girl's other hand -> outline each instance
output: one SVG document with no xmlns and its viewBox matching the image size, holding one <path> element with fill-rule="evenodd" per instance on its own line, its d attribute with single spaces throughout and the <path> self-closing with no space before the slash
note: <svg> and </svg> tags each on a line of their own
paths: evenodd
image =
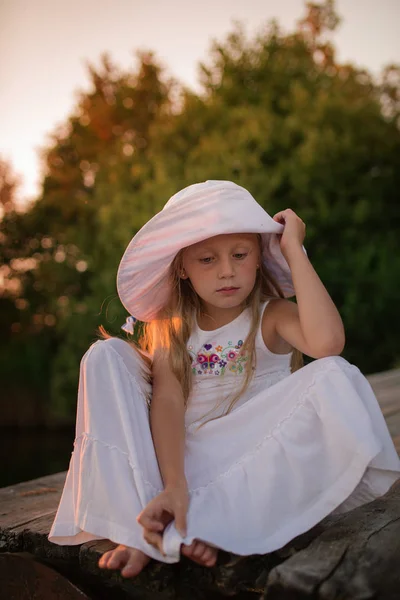
<svg viewBox="0 0 400 600">
<path fill-rule="evenodd" d="M 284 225 L 284 230 L 280 237 L 280 245 L 282 253 L 285 258 L 292 247 L 296 246 L 301 246 L 304 240 L 306 227 L 304 222 L 300 218 L 292 209 L 287 209 L 276 213 L 272 218 L 279 223 Z"/>
<path fill-rule="evenodd" d="M 186 481 L 172 485 L 167 485 L 163 492 L 152 499 L 137 517 L 137 521 L 144 529 L 143 538 L 150 544 L 155 546 L 164 556 L 162 540 L 162 534 L 166 526 L 175 519 L 175 524 L 177 529 L 184 538 L 186 534 L 186 519 L 189 502 L 188 490 Z"/>
</svg>

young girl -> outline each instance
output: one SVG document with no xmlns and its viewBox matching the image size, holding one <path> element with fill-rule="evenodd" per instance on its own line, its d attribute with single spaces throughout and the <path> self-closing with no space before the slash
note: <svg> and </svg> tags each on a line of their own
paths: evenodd
<svg viewBox="0 0 400 600">
<path fill-rule="evenodd" d="M 139 347 L 115 337 L 94 342 L 81 361 L 75 443 L 63 493 L 48 540 L 58 544 L 76 544 L 107 537 L 119 546 L 101 556 L 99 566 L 119 570 L 126 577 L 137 575 L 152 557 L 168 563 L 178 562 L 181 553 L 206 566 L 214 566 L 219 548 L 239 555 L 262 554 L 277 550 L 333 512 L 344 512 L 384 494 L 399 476 L 400 463 L 378 404 L 369 383 L 357 367 L 340 357 L 346 338 L 339 313 L 307 257 L 304 247 L 305 223 L 289 208 L 271 218 L 246 190 L 230 181 L 208 181 L 187 187 L 173 196 L 161 211 L 138 232 L 127 247 L 118 269 L 117 284 L 120 299 L 130 314 L 143 323 Z M 302 367 L 301 354 L 317 359 Z M 133 333 L 131 316 L 126 327 Z M 286 299 L 296 294 L 297 304 Z"/>
</svg>

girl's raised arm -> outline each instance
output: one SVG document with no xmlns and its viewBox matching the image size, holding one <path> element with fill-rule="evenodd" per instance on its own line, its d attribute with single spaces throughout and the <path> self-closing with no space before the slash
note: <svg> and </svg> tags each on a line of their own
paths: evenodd
<svg viewBox="0 0 400 600">
<path fill-rule="evenodd" d="M 292 248 L 286 252 L 285 256 L 291 269 L 296 295 L 297 305 L 286 300 L 280 307 L 283 312 L 277 322 L 278 333 L 294 346 L 299 348 L 304 353 L 316 358 L 333 355 L 340 354 L 345 346 L 345 334 L 343 322 L 336 306 L 308 258 L 299 246 Z"/>
<path fill-rule="evenodd" d="M 274 220 L 285 223 L 285 228 L 280 241 L 281 250 L 290 268 L 296 296 L 297 305 L 285 299 L 280 299 L 276 305 L 275 316 L 276 331 L 284 339 L 303 353 L 314 358 L 320 358 L 341 353 L 345 344 L 345 334 L 343 322 L 336 306 L 322 282 L 302 248 L 302 243 L 305 236 L 305 224 L 293 210 L 287 209 L 274 215 Z"/>
</svg>

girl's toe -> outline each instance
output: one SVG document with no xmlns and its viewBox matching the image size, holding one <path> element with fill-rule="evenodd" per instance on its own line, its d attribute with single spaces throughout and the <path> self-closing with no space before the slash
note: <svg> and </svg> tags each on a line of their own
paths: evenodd
<svg viewBox="0 0 400 600">
<path fill-rule="evenodd" d="M 101 556 L 98 562 L 98 566 L 101 568 L 106 568 L 109 560 L 111 556 L 113 551 L 107 551 Z"/>
<path fill-rule="evenodd" d="M 217 554 L 216 552 L 212 552 L 211 557 L 207 559 L 206 566 L 208 566 L 210 567 L 215 565 L 217 560 Z"/>
<path fill-rule="evenodd" d="M 150 561 L 150 557 L 139 551 L 133 551 L 130 555 L 130 557 L 125 566 L 121 571 L 121 575 L 124 577 L 133 577 L 139 574 L 143 569 Z"/>
<path fill-rule="evenodd" d="M 137 570 L 133 564 L 127 563 L 123 569 L 121 571 L 121 575 L 125 577 L 132 577 L 136 575 L 138 571 Z"/>
<path fill-rule="evenodd" d="M 129 559 L 129 554 L 126 549 L 118 549 L 114 551 L 113 555 L 109 560 L 107 564 L 108 569 L 109 568 L 116 569 L 124 568 L 127 563 Z"/>
<path fill-rule="evenodd" d="M 195 541 L 194 541 L 189 545 L 182 544 L 182 553 L 186 556 L 190 556 L 192 553 L 195 547 Z"/>
<path fill-rule="evenodd" d="M 194 556 L 197 558 L 201 558 L 203 554 L 207 548 L 204 543 L 200 542 L 197 542 L 196 546 L 193 552 L 193 556 Z"/>
<path fill-rule="evenodd" d="M 206 548 L 201 557 L 205 564 L 212 560 L 214 556 L 214 552 L 213 551 L 210 547 L 206 547 Z"/>
</svg>

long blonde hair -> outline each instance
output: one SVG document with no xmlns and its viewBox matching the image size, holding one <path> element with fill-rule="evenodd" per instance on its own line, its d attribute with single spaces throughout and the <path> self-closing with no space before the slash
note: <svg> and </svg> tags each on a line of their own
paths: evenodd
<svg viewBox="0 0 400 600">
<path fill-rule="evenodd" d="M 140 324 L 140 330 L 137 334 L 137 342 L 131 342 L 145 357 L 153 354 L 156 348 L 160 347 L 167 350 L 169 363 L 172 371 L 182 386 L 184 401 L 186 407 L 192 386 L 192 360 L 187 349 L 187 343 L 195 323 L 201 312 L 202 307 L 201 300 L 193 288 L 189 279 L 182 279 L 180 275 L 183 264 L 183 248 L 175 257 L 171 265 L 169 274 L 172 290 L 168 303 L 156 319 L 148 323 Z M 246 300 L 244 308 L 250 307 L 251 317 L 250 331 L 241 349 L 242 355 L 246 353 L 248 358 L 245 364 L 245 376 L 241 387 L 230 402 L 224 415 L 228 414 L 241 396 L 245 393 L 252 379 L 255 367 L 256 357 L 255 340 L 261 317 L 260 305 L 264 301 L 271 298 L 284 298 L 284 294 L 276 280 L 267 270 L 261 259 L 255 283 L 252 291 Z M 295 348 L 292 354 L 290 368 L 292 373 L 301 368 L 304 364 L 302 353 Z M 259 246 L 261 251 L 261 236 L 258 235 Z"/>
</svg>

